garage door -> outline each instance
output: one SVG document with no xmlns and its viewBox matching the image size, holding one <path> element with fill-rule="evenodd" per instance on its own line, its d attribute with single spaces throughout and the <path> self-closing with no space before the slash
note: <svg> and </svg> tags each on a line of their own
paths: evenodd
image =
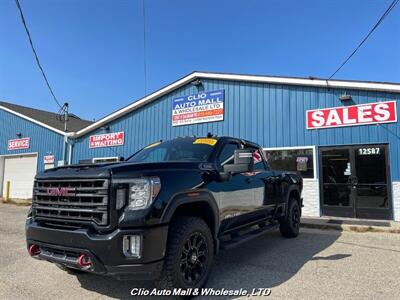
<svg viewBox="0 0 400 300">
<path fill-rule="evenodd" d="M 6 188 L 6 182 L 10 180 L 10 197 L 16 199 L 28 199 L 32 198 L 32 193 L 34 177 L 36 173 L 37 169 L 37 155 L 26 155 L 24 156 L 19 156 L 5 157 L 4 162 L 3 192 L 3 197 L 5 196 Z"/>
</svg>

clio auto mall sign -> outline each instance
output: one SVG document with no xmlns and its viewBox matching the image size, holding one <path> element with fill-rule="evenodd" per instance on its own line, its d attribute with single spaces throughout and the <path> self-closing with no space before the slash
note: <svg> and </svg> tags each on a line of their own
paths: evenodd
<svg viewBox="0 0 400 300">
<path fill-rule="evenodd" d="M 310 110 L 307 110 L 306 115 L 306 121 L 307 129 L 312 129 L 327 128 L 349 126 L 368 125 L 372 124 L 389 123 L 397 122 L 396 101 L 389 101 L 385 102 L 379 102 L 348 106 Z"/>
<path fill-rule="evenodd" d="M 173 99 L 172 102 L 172 126 L 176 126 L 209 122 L 222 121 L 224 118 L 224 90 L 218 90 L 216 91 L 204 92 L 194 95 L 185 96 Z"/>
</svg>

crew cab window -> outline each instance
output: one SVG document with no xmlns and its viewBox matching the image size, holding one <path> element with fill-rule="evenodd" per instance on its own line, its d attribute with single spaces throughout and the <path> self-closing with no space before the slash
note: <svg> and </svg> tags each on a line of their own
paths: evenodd
<svg viewBox="0 0 400 300">
<path fill-rule="evenodd" d="M 222 165 L 228 164 L 232 164 L 234 159 L 234 151 L 237 149 L 239 149 L 239 145 L 235 143 L 230 143 L 225 145 L 219 156 L 219 163 Z"/>
<path fill-rule="evenodd" d="M 167 150 L 166 148 L 157 148 L 159 149 L 154 149 L 154 151 L 150 151 L 147 156 L 143 158 L 143 161 L 146 162 L 151 162 L 164 161 L 166 156 Z"/>
</svg>

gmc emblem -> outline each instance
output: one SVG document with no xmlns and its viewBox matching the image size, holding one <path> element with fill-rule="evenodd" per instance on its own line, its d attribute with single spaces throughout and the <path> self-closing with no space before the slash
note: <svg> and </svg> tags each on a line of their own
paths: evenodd
<svg viewBox="0 0 400 300">
<path fill-rule="evenodd" d="M 73 188 L 60 187 L 58 188 L 48 188 L 47 190 L 47 194 L 50 196 L 56 196 L 61 197 L 74 196 L 75 193 L 72 193 L 76 190 Z"/>
</svg>

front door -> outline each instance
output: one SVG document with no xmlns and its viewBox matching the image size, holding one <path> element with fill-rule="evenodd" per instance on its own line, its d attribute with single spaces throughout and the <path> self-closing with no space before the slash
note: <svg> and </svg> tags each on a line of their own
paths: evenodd
<svg viewBox="0 0 400 300">
<path fill-rule="evenodd" d="M 322 215 L 356 218 L 381 219 L 391 219 L 391 201 L 389 185 L 389 174 L 387 156 L 387 145 L 363 145 L 357 146 L 322 148 L 320 150 L 321 192 Z"/>
</svg>

